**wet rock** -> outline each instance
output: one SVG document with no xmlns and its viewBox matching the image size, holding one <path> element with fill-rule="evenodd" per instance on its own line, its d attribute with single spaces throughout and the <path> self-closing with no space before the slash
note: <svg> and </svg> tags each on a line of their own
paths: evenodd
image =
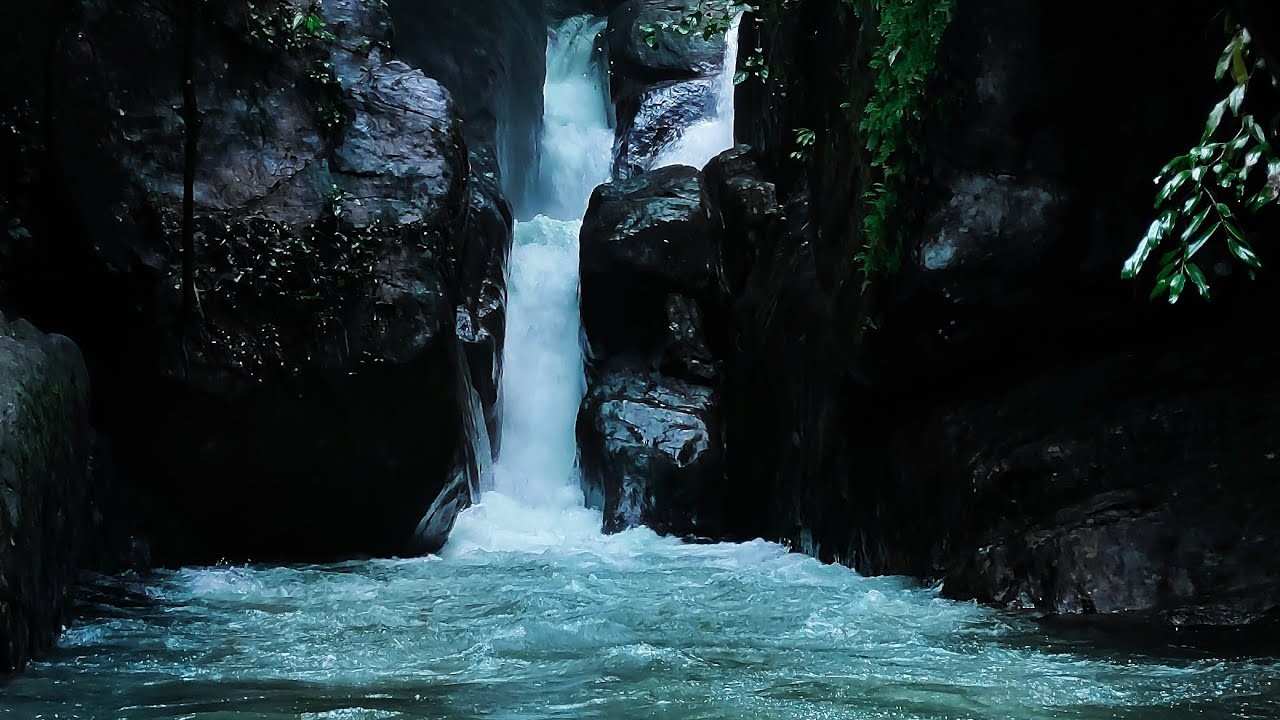
<svg viewBox="0 0 1280 720">
<path fill-rule="evenodd" d="M 666 375 L 702 384 L 714 385 L 719 373 L 718 362 L 708 347 L 703 314 L 698 304 L 686 296 L 675 294 L 668 296 L 665 306 L 667 317 L 667 335 L 658 368 Z"/>
<path fill-rule="evenodd" d="M 680 139 L 688 128 L 714 112 L 716 102 L 714 78 L 706 78 L 689 81 L 662 82 L 644 87 L 633 95 L 615 98 L 618 123 L 614 153 L 613 177 L 621 179 L 630 178 L 651 169 L 663 151 Z"/>
<path fill-rule="evenodd" d="M 711 536 L 720 531 L 713 501 L 722 488 L 718 430 L 715 419 L 715 397 L 712 388 L 695 385 L 647 371 L 608 370 L 594 382 L 582 407 L 578 428 L 587 496 L 603 497 L 604 527 L 608 533 L 644 525 L 664 534 Z"/>
<path fill-rule="evenodd" d="M 54 125 L 56 158 L 67 187 L 70 242 L 53 271 L 97 301 L 92 309 L 63 301 L 39 304 L 81 339 L 96 374 L 104 418 L 114 433 L 118 463 L 156 505 L 149 518 L 158 559 L 327 558 L 343 553 L 403 553 L 423 514 L 455 478 L 472 412 L 462 376 L 488 378 L 481 418 L 491 416 L 502 302 L 501 269 L 510 241 L 510 213 L 500 195 L 474 176 L 455 99 L 442 84 L 392 56 L 386 45 L 391 18 L 380 3 L 335 0 L 320 7 L 331 37 L 293 36 L 287 28 L 261 23 L 239 6 L 207 6 L 198 36 L 196 91 L 202 114 L 196 182 L 196 321 L 183 323 L 179 242 L 183 160 L 177 24 L 168 3 L 91 3 L 65 34 L 57 65 L 57 117 L 76 121 Z"/>
<path fill-rule="evenodd" d="M 694 3 L 659 0 L 627 0 L 610 13 L 605 37 L 611 72 L 611 94 L 615 104 L 617 120 L 614 171 L 615 178 L 624 179 L 652 169 L 655 159 L 699 119 L 707 117 L 715 107 L 715 83 L 724 61 L 725 45 L 723 37 L 707 39 L 700 33 L 683 34 L 672 30 L 653 34 L 651 45 L 645 28 L 663 23 L 675 23 L 694 7 Z"/>
<path fill-rule="evenodd" d="M 390 5 L 395 25 L 394 49 L 402 59 L 440 81 L 451 93 L 464 121 L 463 130 L 478 173 L 496 179 L 519 216 L 525 216 L 535 174 L 543 112 L 543 92 L 548 19 L 540 1 L 534 0 L 476 0 L 472 2 L 423 2 L 419 0 L 393 0 Z"/>
<path fill-rule="evenodd" d="M 757 163 L 754 152 L 749 146 L 739 145 L 712 159 L 704 170 L 705 182 L 719 212 L 724 229 L 721 247 L 721 257 L 726 288 L 734 294 L 741 292 L 758 254 L 767 250 L 767 241 L 777 230 L 782 217 L 775 184 L 767 180 Z"/>
<path fill-rule="evenodd" d="M 586 14 L 601 16 L 606 16 L 625 0 L 545 0 L 544 4 L 547 15 L 552 22 L 561 21 L 572 16 Z"/>
<path fill-rule="evenodd" d="M 90 550 L 94 526 L 91 464 L 93 437 L 89 421 L 89 380 L 79 349 L 66 337 L 41 333 L 25 321 L 8 321 L 0 314 L 0 675 L 22 668 L 29 659 L 51 647 L 71 609 L 71 592 L 82 562 Z"/>
<path fill-rule="evenodd" d="M 656 26 L 664 22 L 674 24 L 695 7 L 695 3 L 678 0 L 627 0 L 610 13 L 607 40 L 615 81 L 627 85 L 642 86 L 656 81 L 690 79 L 712 75 L 720 69 L 724 52 L 723 38 L 707 40 L 699 33 L 660 32 L 653 36 L 653 45 L 646 41 L 645 26 Z"/>
<path fill-rule="evenodd" d="M 717 289 L 719 225 L 700 173 L 689 167 L 672 167 L 601 186 L 594 192 L 581 233 L 581 258 L 583 323 L 594 352 L 603 357 L 629 352 L 647 354 L 665 346 L 668 329 L 667 296 L 675 292 L 697 300 L 713 295 Z"/>
</svg>

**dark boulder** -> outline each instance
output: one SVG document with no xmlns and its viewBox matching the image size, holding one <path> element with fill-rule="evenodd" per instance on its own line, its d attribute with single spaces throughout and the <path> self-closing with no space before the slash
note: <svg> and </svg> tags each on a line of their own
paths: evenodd
<svg viewBox="0 0 1280 720">
<path fill-rule="evenodd" d="M 197 321 L 183 323 L 179 241 L 183 158 L 177 21 L 168 2 L 90 3 L 64 35 L 55 67 L 53 151 L 68 204 L 65 249 L 41 273 L 96 299 L 91 309 L 60 296 L 26 298 L 82 340 L 98 385 L 103 418 L 116 440 L 114 456 L 153 506 L 148 518 L 162 560 L 329 557 L 345 553 L 403 553 L 421 517 L 466 465 L 466 432 L 472 421 L 470 390 L 495 400 L 495 390 L 470 384 L 495 372 L 501 322 L 502 270 L 510 240 L 510 211 L 495 190 L 473 175 L 455 102 L 444 86 L 388 54 L 390 18 L 380 4 L 339 0 L 322 4 L 325 34 L 294 29 L 287 4 L 254 13 L 239 5 L 205 7 L 197 36 L 196 93 L 202 112 L 195 183 Z"/>
<path fill-rule="evenodd" d="M 91 552 L 94 522 L 91 462 L 93 439 L 89 418 L 89 379 L 79 349 L 66 337 L 43 334 L 24 321 L 8 321 L 0 314 L 0 675 L 21 669 L 31 657 L 51 647 L 71 608 L 71 591 L 83 561 Z"/>
<path fill-rule="evenodd" d="M 706 39 L 699 33 L 683 33 L 673 30 L 649 35 L 644 28 L 665 23 L 676 24 L 695 7 L 695 3 L 682 0 L 627 0 L 610 13 L 607 40 L 610 59 L 616 81 L 625 85 L 641 85 L 668 80 L 682 80 L 708 76 L 718 71 L 723 58 L 724 44 L 722 39 Z"/>
<path fill-rule="evenodd" d="M 713 158 L 704 169 L 705 183 L 719 213 L 723 227 L 721 247 L 721 259 L 726 290 L 734 294 L 740 293 L 759 253 L 768 251 L 767 243 L 777 230 L 783 214 L 778 201 L 776 185 L 766 179 L 755 158 L 755 154 L 749 146 L 738 145 Z"/>
<path fill-rule="evenodd" d="M 399 57 L 439 81 L 451 92 L 464 122 L 463 130 L 477 171 L 500 179 L 500 186 L 520 216 L 524 217 L 536 172 L 542 118 L 548 19 L 541 3 L 536 0 L 476 0 L 468 2 L 424 2 L 420 0 L 392 0 L 390 7 L 395 26 L 394 47 Z"/>
<path fill-rule="evenodd" d="M 700 173 L 692 168 L 671 166 L 597 188 L 584 221 L 581 238 L 582 314 L 592 360 L 589 388 L 579 416 L 578 429 L 586 493 L 603 507 L 607 532 L 646 525 L 664 534 L 708 536 L 719 534 L 723 481 L 718 392 L 720 365 L 707 319 L 720 311 L 719 259 L 720 218 Z"/>
<path fill-rule="evenodd" d="M 715 394 L 711 388 L 688 383 L 652 372 L 619 369 L 605 371 L 593 383 L 584 402 L 577 426 L 587 497 L 603 497 L 604 529 L 611 533 L 642 525 L 666 534 L 708 537 L 720 533 L 719 519 L 714 511 L 724 487 L 721 470 Z"/>
<path fill-rule="evenodd" d="M 599 356 L 660 351 L 668 335 L 667 296 L 676 292 L 698 300 L 713 296 L 718 288 L 718 265 L 719 219 L 711 204 L 701 174 L 692 168 L 676 166 L 598 187 L 593 194 L 581 233 L 581 270 L 583 323 L 594 352 Z"/>
</svg>

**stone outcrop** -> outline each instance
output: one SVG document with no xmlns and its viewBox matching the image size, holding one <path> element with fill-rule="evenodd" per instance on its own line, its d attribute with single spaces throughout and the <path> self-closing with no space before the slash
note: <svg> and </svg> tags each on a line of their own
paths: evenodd
<svg viewBox="0 0 1280 720">
<path fill-rule="evenodd" d="M 720 530 L 714 512 L 718 499 L 710 493 L 722 486 L 717 405 L 713 389 L 650 371 L 618 369 L 605 370 L 592 384 L 582 408 L 582 467 L 590 483 L 588 495 L 601 499 L 605 532 L 615 532 L 643 525 L 661 533 L 689 536 L 711 536 Z"/>
<path fill-rule="evenodd" d="M 475 0 L 471 2 L 423 2 L 419 0 L 393 0 L 390 5 L 395 28 L 394 48 L 398 56 L 440 82 L 451 92 L 463 121 L 463 131 L 477 172 L 499 180 L 500 186 L 521 217 L 525 216 L 536 170 L 542 119 L 548 16 L 538 0 Z"/>
<path fill-rule="evenodd" d="M 707 328 L 706 314 L 716 313 L 721 301 L 719 259 L 720 217 L 712 203 L 700 171 L 678 165 L 598 187 L 593 195 L 581 233 L 582 308 L 584 329 L 591 346 L 591 384 L 577 423 L 587 495 L 603 506 L 605 530 L 612 532 L 643 524 L 665 533 L 708 537 L 721 531 L 717 508 L 723 485 L 718 395 L 719 366 Z"/>
<path fill-rule="evenodd" d="M 93 433 L 89 422 L 89 377 L 79 349 L 66 337 L 42 334 L 26 321 L 8 321 L 0 314 L 0 675 L 22 668 L 31 657 L 51 647 L 71 608 L 71 592 L 83 560 L 89 555 L 94 519 L 92 469 Z"/>
<path fill-rule="evenodd" d="M 195 283 L 199 305 L 188 319 L 182 303 L 180 246 L 183 152 L 180 15 L 164 0 L 131 0 L 119 3 L 88 3 L 70 18 L 51 54 L 46 147 L 52 169 L 46 181 L 64 204 L 43 251 L 28 255 L 9 296 L 81 342 L 96 379 L 104 429 L 113 436 L 116 461 L 152 505 L 146 514 L 161 559 L 286 558 L 430 550 L 444 540 L 439 532 L 414 536 L 425 511 L 442 495 L 455 493 L 469 465 L 467 434 L 494 425 L 512 212 L 497 182 L 473 162 L 457 100 L 444 85 L 391 54 L 392 16 L 382 3 L 326 0 L 313 21 L 294 23 L 311 5 L 278 1 L 202 6 L 195 41 L 195 94 L 201 111 L 195 186 Z M 448 529 L 461 498 L 423 527 Z"/>
</svg>

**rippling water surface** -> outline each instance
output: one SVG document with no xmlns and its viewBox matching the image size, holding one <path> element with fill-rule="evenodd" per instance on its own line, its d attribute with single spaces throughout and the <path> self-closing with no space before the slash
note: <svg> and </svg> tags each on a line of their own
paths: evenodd
<svg viewBox="0 0 1280 720">
<path fill-rule="evenodd" d="M 59 652 L 0 690 L 0 716 L 19 718 L 913 718 L 1152 718 L 1280 718 L 1280 668 L 1264 662 L 1111 657 L 1087 646 L 1044 642 L 1025 621 L 953 601 L 895 579 L 868 579 L 761 542 L 738 545 L 682 545 L 642 530 L 529 552 L 489 551 L 472 542 L 443 559 L 358 562 L 322 567 L 185 569 L 145 579 L 105 579 L 88 595 L 90 615 L 66 633 Z"/>
</svg>

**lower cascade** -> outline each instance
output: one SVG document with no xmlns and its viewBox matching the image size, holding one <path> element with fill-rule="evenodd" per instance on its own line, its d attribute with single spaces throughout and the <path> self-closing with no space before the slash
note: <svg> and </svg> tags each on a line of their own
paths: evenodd
<svg viewBox="0 0 1280 720">
<path fill-rule="evenodd" d="M 0 688 L 0 718 L 297 718 L 337 720 L 412 718 L 595 718 L 944 719 L 1215 720 L 1280 717 L 1280 666 L 1260 660 L 1211 658 L 1193 650 L 1174 658 L 1148 652 L 1140 642 L 1128 651 L 1100 653 L 1088 638 L 1050 637 L 1031 618 L 944 599 L 938 591 L 898 577 L 869 578 L 768 542 L 689 544 L 640 528 L 605 536 L 599 512 L 584 505 L 574 428 L 586 387 L 579 303 L 578 236 L 592 188 L 609 180 L 612 138 L 603 65 L 594 57 L 604 20 L 580 15 L 553 28 L 547 57 L 546 109 L 536 215 L 516 223 L 509 278 L 498 456 L 475 505 L 462 512 L 440 556 L 318 565 L 191 568 L 97 578 L 84 596 L 81 619 L 64 634 L 58 650 Z M 732 144 L 732 70 L 733 40 L 716 108 L 658 156 L 656 164 L 700 164 Z"/>
</svg>

